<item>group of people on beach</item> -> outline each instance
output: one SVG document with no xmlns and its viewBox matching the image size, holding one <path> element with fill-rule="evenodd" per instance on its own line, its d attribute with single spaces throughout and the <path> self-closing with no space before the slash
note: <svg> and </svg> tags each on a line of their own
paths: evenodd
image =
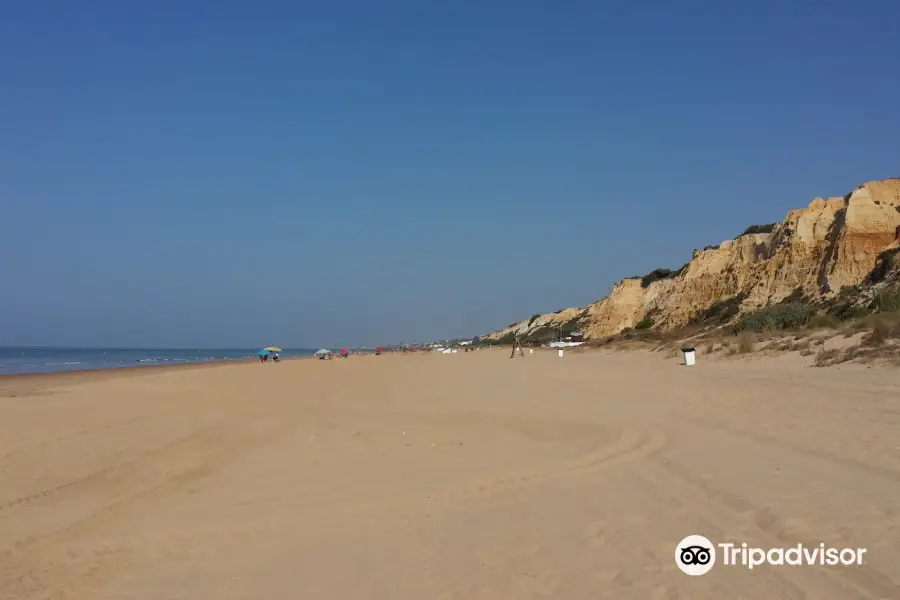
<svg viewBox="0 0 900 600">
<path fill-rule="evenodd" d="M 259 359 L 261 363 L 267 362 L 270 356 L 270 354 L 263 354 L 259 356 Z M 279 360 L 279 356 L 276 352 L 271 354 L 272 361 L 277 363 Z"/>
</svg>

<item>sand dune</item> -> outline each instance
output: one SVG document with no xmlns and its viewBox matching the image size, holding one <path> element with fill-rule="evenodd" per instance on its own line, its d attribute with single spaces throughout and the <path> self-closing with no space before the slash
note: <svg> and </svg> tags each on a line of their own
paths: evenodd
<svg viewBox="0 0 900 600">
<path fill-rule="evenodd" d="M 790 358 L 703 362 L 692 369 L 644 352 L 591 352 L 564 357 L 542 352 L 512 361 L 500 350 L 472 354 L 376 357 L 176 369 L 97 376 L 0 380 L 0 597 L 89 599 L 162 598 L 492 599 L 551 598 L 567 599 L 786 598 L 806 599 L 900 598 L 900 382 L 895 371 L 855 366 L 816 370 Z M 768 548 L 804 544 L 868 548 L 864 565 L 829 567 L 716 567 L 704 577 L 687 577 L 674 564 L 675 545 L 689 533 Z"/>
</svg>

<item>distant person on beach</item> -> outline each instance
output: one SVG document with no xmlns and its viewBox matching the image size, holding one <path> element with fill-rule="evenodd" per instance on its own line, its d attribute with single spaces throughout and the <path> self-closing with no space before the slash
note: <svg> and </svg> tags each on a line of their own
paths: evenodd
<svg viewBox="0 0 900 600">
<path fill-rule="evenodd" d="M 279 360 L 279 355 L 276 353 L 272 355 L 274 356 L 272 357 L 274 362 L 278 362 Z"/>
</svg>

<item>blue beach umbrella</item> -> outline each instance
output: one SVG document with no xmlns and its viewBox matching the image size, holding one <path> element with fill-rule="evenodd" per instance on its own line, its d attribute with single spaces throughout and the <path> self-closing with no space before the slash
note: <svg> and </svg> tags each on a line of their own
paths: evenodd
<svg viewBox="0 0 900 600">
<path fill-rule="evenodd" d="M 259 356 L 269 355 L 269 350 L 265 349 L 262 349 L 257 352 L 258 357 Z"/>
</svg>

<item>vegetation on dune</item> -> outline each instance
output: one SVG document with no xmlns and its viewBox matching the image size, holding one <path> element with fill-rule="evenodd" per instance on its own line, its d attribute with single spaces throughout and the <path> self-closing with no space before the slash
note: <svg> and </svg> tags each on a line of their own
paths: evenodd
<svg viewBox="0 0 900 600">
<path fill-rule="evenodd" d="M 866 315 L 869 312 L 863 307 L 857 306 L 853 306 L 848 308 L 840 314 L 839 318 L 844 321 L 852 320 L 860 318 Z"/>
<path fill-rule="evenodd" d="M 862 341 L 863 346 L 883 346 L 889 339 L 896 338 L 900 338 L 900 312 L 885 312 L 867 316 L 854 323 L 854 328 L 858 330 L 870 330 L 870 332 Z"/>
<path fill-rule="evenodd" d="M 832 316 L 839 321 L 844 322 L 856 320 L 865 316 L 870 313 L 865 307 L 852 305 L 850 301 L 838 301 L 827 308 L 827 314 Z"/>
<path fill-rule="evenodd" d="M 755 349 L 755 337 L 751 334 L 747 332 L 744 332 L 738 336 L 738 341 L 737 352 L 741 354 L 753 353 Z"/>
<path fill-rule="evenodd" d="M 814 315 L 809 321 L 809 327 L 815 329 L 837 329 L 841 323 L 836 317 L 830 314 L 825 313 Z"/>
<path fill-rule="evenodd" d="M 815 309 L 809 305 L 798 303 L 774 304 L 743 315 L 733 327 L 735 334 L 746 331 L 759 332 L 797 328 L 807 325 L 815 313 Z"/>
<path fill-rule="evenodd" d="M 790 352 L 799 351 L 801 355 L 810 355 L 813 353 L 812 348 L 812 340 L 800 338 L 793 338 L 778 340 L 769 345 L 764 349 L 779 352 Z"/>
<path fill-rule="evenodd" d="M 814 363 L 815 367 L 823 367 L 840 361 L 842 357 L 842 351 L 838 349 L 831 349 L 827 350 L 821 347 L 815 358 Z"/>
<path fill-rule="evenodd" d="M 816 312 L 815 306 L 799 303 L 774 304 L 749 313 L 728 328 L 707 329 L 703 337 L 697 337 L 699 325 L 664 331 L 635 327 L 626 329 L 616 335 L 590 342 L 589 346 L 597 347 L 621 344 L 646 344 L 668 356 L 664 351 L 679 347 L 691 339 L 695 345 L 703 344 L 707 355 L 722 351 L 728 357 L 760 352 L 799 352 L 800 356 L 813 357 L 815 366 L 828 366 L 848 362 L 869 362 L 875 360 L 887 360 L 900 367 L 900 311 L 866 314 L 850 323 L 839 320 L 831 313 Z M 841 349 L 827 349 L 823 346 L 829 338 L 839 334 L 842 330 L 847 338 L 855 332 L 865 332 L 861 344 Z M 814 335 L 813 329 L 832 329 L 834 334 Z M 725 332 L 731 333 L 729 337 L 722 337 Z"/>
<path fill-rule="evenodd" d="M 882 346 L 891 336 L 892 330 L 892 326 L 888 323 L 882 320 L 879 320 L 874 323 L 871 333 L 863 339 L 863 345 L 870 346 Z"/>
</svg>

